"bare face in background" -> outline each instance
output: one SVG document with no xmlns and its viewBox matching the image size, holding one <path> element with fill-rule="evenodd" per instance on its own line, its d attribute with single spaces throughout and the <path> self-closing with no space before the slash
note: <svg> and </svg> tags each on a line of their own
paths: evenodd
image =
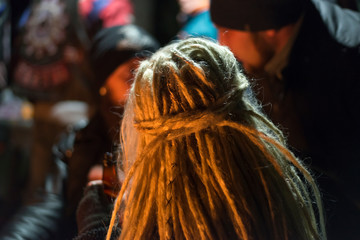
<svg viewBox="0 0 360 240">
<path fill-rule="evenodd" d="M 122 105 L 126 102 L 128 91 L 131 85 L 133 76 L 133 71 L 137 68 L 138 64 L 138 59 L 131 59 L 117 67 L 113 72 L 107 79 L 103 86 L 106 92 L 106 98 L 108 98 L 110 103 L 116 105 Z"/>
<path fill-rule="evenodd" d="M 224 45 L 229 47 L 234 54 L 237 59 L 241 62 L 246 70 L 250 73 L 255 74 L 258 72 L 263 72 L 264 67 L 269 60 L 274 56 L 275 52 L 270 40 L 267 36 L 265 31 L 253 32 L 234 30 L 217 26 L 218 30 L 218 37 L 220 44 Z"/>
<path fill-rule="evenodd" d="M 109 127 L 110 126 L 118 125 L 120 118 L 121 113 L 122 115 L 124 105 L 127 99 L 129 90 L 131 86 L 134 75 L 134 70 L 138 67 L 139 59 L 137 58 L 133 58 L 117 67 L 113 72 L 107 79 L 103 86 L 100 88 L 99 92 L 101 96 L 101 112 Z"/>
</svg>

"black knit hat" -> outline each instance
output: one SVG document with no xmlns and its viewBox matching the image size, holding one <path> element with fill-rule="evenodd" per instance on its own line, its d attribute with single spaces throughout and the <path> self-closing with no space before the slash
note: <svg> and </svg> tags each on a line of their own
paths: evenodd
<svg viewBox="0 0 360 240">
<path fill-rule="evenodd" d="M 144 58 L 155 52 L 160 46 L 158 42 L 143 29 L 138 26 L 131 24 L 127 25 L 117 26 L 101 29 L 94 37 L 90 53 L 90 57 L 92 68 L 95 74 L 95 81 L 94 86 L 95 90 L 99 89 L 110 75 L 119 66 L 134 57 Z"/>
<path fill-rule="evenodd" d="M 271 29 L 278 29 L 288 24 L 296 22 L 302 13 L 307 0 L 211 0 L 211 5 L 210 9 L 212 21 L 216 24 L 223 27 L 244 31 L 259 31 Z"/>
</svg>

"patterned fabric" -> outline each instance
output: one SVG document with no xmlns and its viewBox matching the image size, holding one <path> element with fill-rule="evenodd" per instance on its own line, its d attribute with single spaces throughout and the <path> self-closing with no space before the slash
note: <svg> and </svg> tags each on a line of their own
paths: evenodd
<svg viewBox="0 0 360 240">
<path fill-rule="evenodd" d="M 17 45 L 15 46 L 14 59 L 15 64 L 13 75 L 14 89 L 17 94 L 23 95 L 32 100 L 58 100 L 63 98 L 69 85 L 76 81 L 76 78 L 85 79 L 86 60 L 84 62 L 84 56 L 87 46 L 84 36 L 84 26 L 80 23 L 77 11 L 77 3 L 70 0 L 33 0 L 28 8 L 22 16 L 19 23 L 20 30 L 16 40 Z"/>
</svg>

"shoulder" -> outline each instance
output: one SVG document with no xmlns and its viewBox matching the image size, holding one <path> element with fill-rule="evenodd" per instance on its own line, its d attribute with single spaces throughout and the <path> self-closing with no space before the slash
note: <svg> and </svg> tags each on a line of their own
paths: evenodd
<svg viewBox="0 0 360 240">
<path fill-rule="evenodd" d="M 329 32 L 334 38 L 339 43 L 351 48 L 360 46 L 360 12 L 353 11 L 348 9 L 344 9 L 337 5 L 328 1 L 318 0 L 312 0 L 313 5 L 319 14 L 323 22 L 327 28 Z"/>
<path fill-rule="evenodd" d="M 334 66 L 334 70 L 339 69 L 338 65 L 343 65 L 345 70 L 347 65 L 351 66 L 358 65 L 360 61 L 360 13 L 349 10 L 343 9 L 336 5 L 326 1 L 320 0 L 312 0 L 304 14 L 303 21 L 296 40 L 291 51 L 290 61 L 293 62 L 295 61 L 299 68 L 311 68 L 319 69 L 320 65 L 325 67 L 324 69 L 327 73 L 330 66 Z"/>
<path fill-rule="evenodd" d="M 192 16 L 183 28 L 182 31 L 186 32 L 187 35 L 194 36 L 208 37 L 213 39 L 217 39 L 217 30 L 215 26 L 212 22 L 211 20 L 209 11 L 205 11 L 193 16 Z"/>
</svg>

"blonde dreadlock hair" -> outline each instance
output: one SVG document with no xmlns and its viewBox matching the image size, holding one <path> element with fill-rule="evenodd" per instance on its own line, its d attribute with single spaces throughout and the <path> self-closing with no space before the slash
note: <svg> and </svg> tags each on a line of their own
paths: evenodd
<svg viewBox="0 0 360 240">
<path fill-rule="evenodd" d="M 111 237 L 111 230 L 116 221 L 122 199 L 125 203 L 124 217 L 120 239 L 307 239 L 325 239 L 322 208 L 319 192 L 311 175 L 303 165 L 287 148 L 282 134 L 277 127 L 262 114 L 249 89 L 249 83 L 229 49 L 208 40 L 197 38 L 191 38 L 165 46 L 148 60 L 143 61 L 137 71 L 126 108 L 122 126 L 122 136 L 124 147 L 124 164 L 127 176 L 116 201 L 107 239 Z"/>
</svg>

